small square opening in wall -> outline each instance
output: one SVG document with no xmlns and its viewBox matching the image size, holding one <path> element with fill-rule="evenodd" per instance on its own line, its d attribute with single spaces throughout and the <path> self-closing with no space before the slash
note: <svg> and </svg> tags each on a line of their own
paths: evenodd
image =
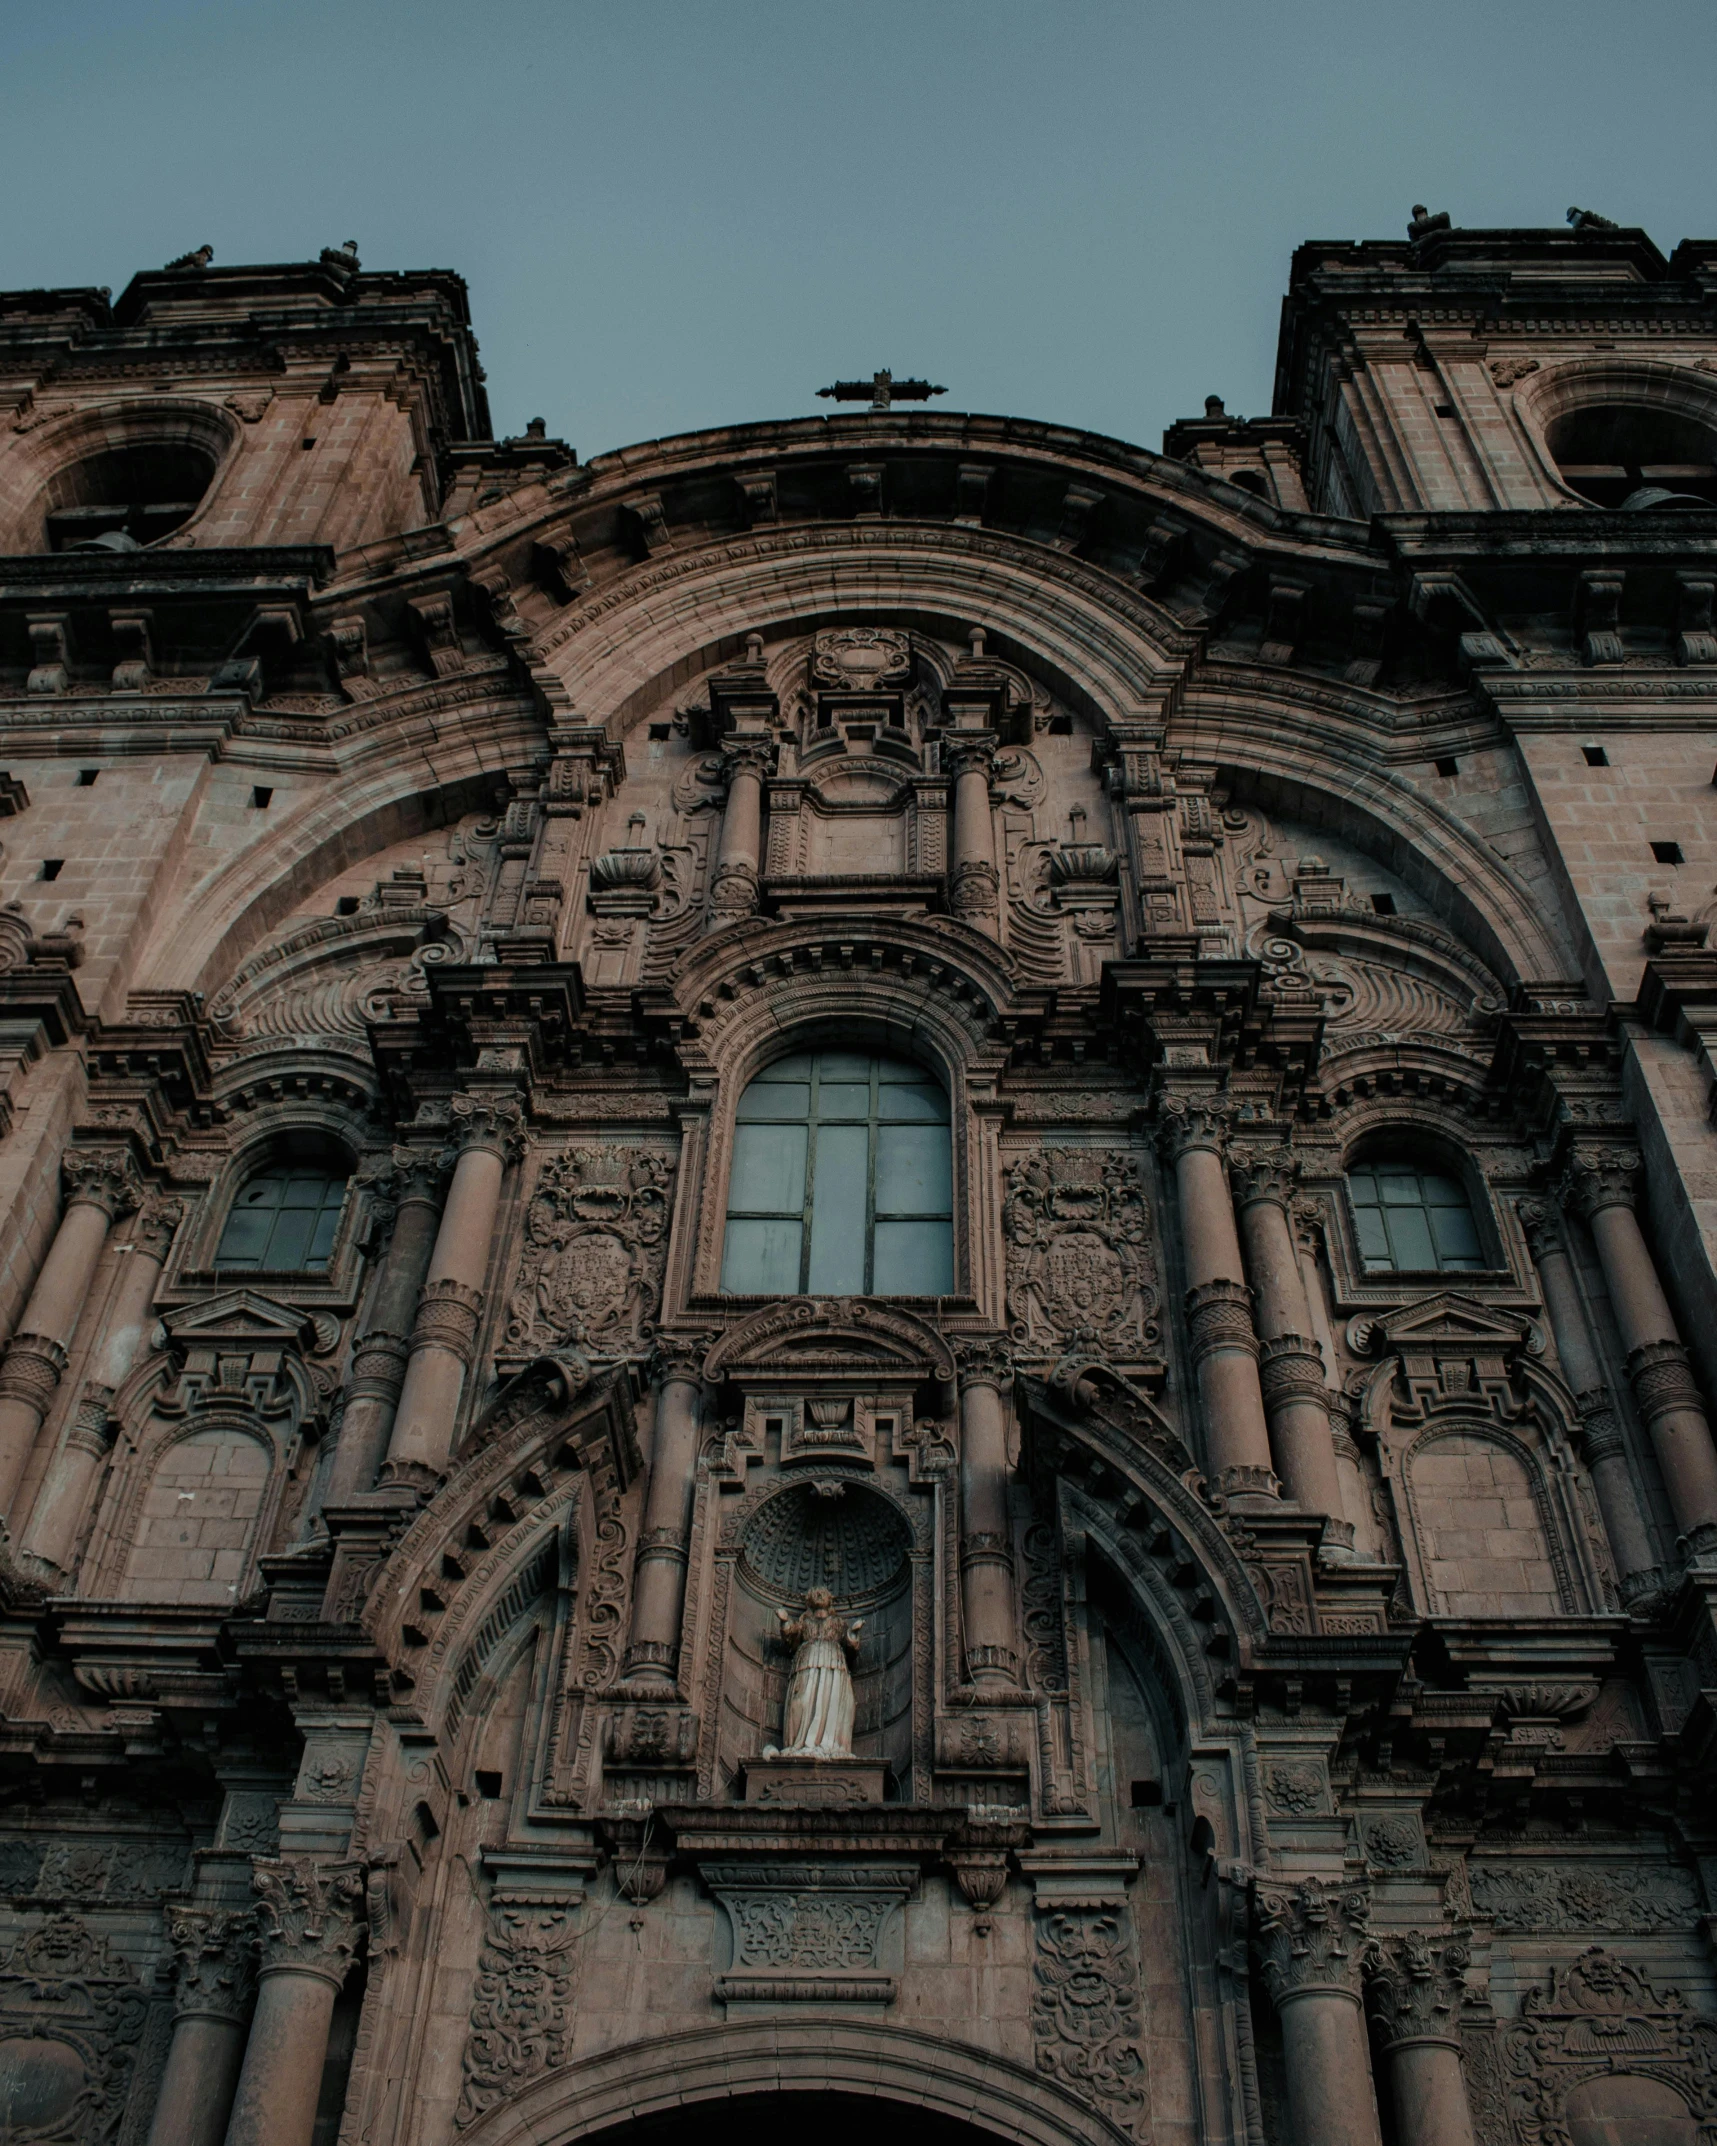
<svg viewBox="0 0 1717 2146">
<path fill-rule="evenodd" d="M 651 723 L 648 728 L 649 739 L 654 742 L 667 742 L 672 736 L 672 727 L 670 723 Z"/>
<path fill-rule="evenodd" d="M 1155 1808 L 1161 1806 L 1164 1800 L 1162 1783 L 1157 1780 L 1136 1780 L 1131 1783 L 1131 1807 L 1135 1809 Z"/>
<path fill-rule="evenodd" d="M 1654 858 L 1658 863 L 1677 866 L 1683 863 L 1684 859 L 1681 845 L 1674 841 L 1653 841 L 1649 844 Z"/>
<path fill-rule="evenodd" d="M 1452 756 L 1444 756 L 1436 759 L 1434 763 L 1435 772 L 1441 777 L 1452 778 L 1459 775 L 1459 760 Z"/>
<path fill-rule="evenodd" d="M 1388 893 L 1374 893 L 1370 898 L 1374 914 L 1386 917 L 1396 915 L 1396 904 L 1393 896 Z"/>
<path fill-rule="evenodd" d="M 38 876 L 42 881 L 54 881 L 59 877 L 63 869 L 64 859 L 43 859 Z"/>
<path fill-rule="evenodd" d="M 251 795 L 251 806 L 256 809 L 266 809 L 270 806 L 273 794 L 273 788 L 264 786 L 254 786 Z"/>
<path fill-rule="evenodd" d="M 360 905 L 359 898 L 351 895 L 337 897 L 335 915 L 343 917 L 357 915 Z"/>
<path fill-rule="evenodd" d="M 77 787 L 93 787 L 96 783 L 100 772 L 98 769 L 86 768 L 80 770 L 77 777 Z"/>
<path fill-rule="evenodd" d="M 1585 763 L 1591 767 L 1601 768 L 1610 766 L 1606 749 L 1601 746 L 1588 745 L 1581 748 Z"/>
<path fill-rule="evenodd" d="M 499 1800 L 503 1791 L 503 1775 L 500 1771 L 476 1770 L 474 1774 L 474 1780 L 479 1796 L 485 1800 Z"/>
</svg>

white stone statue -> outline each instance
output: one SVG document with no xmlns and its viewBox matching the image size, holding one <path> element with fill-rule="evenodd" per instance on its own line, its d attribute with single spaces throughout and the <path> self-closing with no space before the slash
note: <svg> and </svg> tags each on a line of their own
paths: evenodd
<svg viewBox="0 0 1717 2146">
<path fill-rule="evenodd" d="M 777 1610 L 782 1639 L 795 1649 L 786 1702 L 785 1746 L 766 1748 L 764 1758 L 851 1759 L 855 1702 L 848 1655 L 856 1652 L 863 1620 L 848 1621 L 834 1606 L 831 1591 L 817 1586 L 806 1592 L 802 1614 L 791 1620 L 784 1610 Z"/>
</svg>

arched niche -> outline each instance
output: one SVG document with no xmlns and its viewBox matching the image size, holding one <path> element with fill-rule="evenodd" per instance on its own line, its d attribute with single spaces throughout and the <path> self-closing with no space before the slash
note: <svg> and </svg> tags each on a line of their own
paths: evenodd
<svg viewBox="0 0 1717 2146">
<path fill-rule="evenodd" d="M 236 1424 L 191 1430 L 161 1450 L 133 1517 L 132 1536 L 117 1594 L 125 1601 L 232 1610 L 248 1574 L 267 1494 L 272 1457 L 263 1439 Z"/>
</svg>

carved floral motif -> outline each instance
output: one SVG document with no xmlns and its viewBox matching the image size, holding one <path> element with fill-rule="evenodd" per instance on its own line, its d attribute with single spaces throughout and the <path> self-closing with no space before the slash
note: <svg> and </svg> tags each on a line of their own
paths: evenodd
<svg viewBox="0 0 1717 2146">
<path fill-rule="evenodd" d="M 564 2063 L 571 2035 L 572 1931 L 559 1908 L 507 1907 L 492 1910 L 487 1934 L 480 1952 L 455 2125 L 462 2130 L 535 2079 Z"/>
<path fill-rule="evenodd" d="M 1469 1873 L 1474 1911 L 1488 1918 L 1499 1933 L 1532 1932 L 1603 1935 L 1688 1930 L 1701 1912 L 1696 1887 L 1690 1875 L 1670 1866 L 1653 1869 L 1573 1863 L 1557 1866 L 1516 1859 L 1503 1866 L 1475 1862 Z"/>
<path fill-rule="evenodd" d="M 606 1353 L 630 1353 L 648 1342 L 659 1305 L 673 1173 L 671 1161 L 645 1149 L 577 1149 L 546 1164 L 527 1211 L 524 1249 L 508 1308 L 508 1347 L 533 1354 L 571 1343 Z"/>
<path fill-rule="evenodd" d="M 1075 1339 L 1124 1358 L 1141 1356 L 1155 1340 L 1156 1272 L 1150 1248 L 1151 1219 L 1137 1160 L 1109 1149 L 1045 1149 L 1018 1161 L 1009 1172 L 1002 1220 L 1007 1241 L 1007 1302 L 1015 1342 L 1044 1351 L 1059 1350 Z"/>
<path fill-rule="evenodd" d="M 1600 1947 L 1592 1947 L 1567 1967 L 1552 1968 L 1546 1986 L 1526 1992 L 1519 2016 L 1503 2037 L 1503 2062 L 1516 2138 L 1526 2146 L 1566 2146 L 1571 2136 L 1566 2105 L 1576 2089 L 1608 2076 L 1630 2074 L 1659 2082 L 1686 2103 L 1690 2116 L 1703 2119 L 1699 2136 L 1706 2136 L 1717 2111 L 1717 2021 L 1692 2014 L 1678 1991 L 1658 1991 L 1643 1972 Z"/>
<path fill-rule="evenodd" d="M 1142 2014 L 1136 1966 L 1124 1909 L 1061 1909 L 1039 1914 L 1033 1968 L 1032 2023 L 1038 2070 L 1057 2079 L 1129 2132 L 1144 2112 Z"/>
</svg>

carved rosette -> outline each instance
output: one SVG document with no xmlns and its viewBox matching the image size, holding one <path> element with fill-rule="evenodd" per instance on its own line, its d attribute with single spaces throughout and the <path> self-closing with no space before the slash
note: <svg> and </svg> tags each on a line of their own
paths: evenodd
<svg viewBox="0 0 1717 2146">
<path fill-rule="evenodd" d="M 1576 1149 L 1571 1157 L 1561 1187 L 1561 1200 L 1588 1221 L 1605 1207 L 1620 1206 L 1634 1208 L 1642 1162 L 1638 1151 L 1626 1148 L 1603 1146 Z"/>
<path fill-rule="evenodd" d="M 1253 1326 L 1250 1289 L 1237 1281 L 1217 1279 L 1188 1290 L 1185 1301 L 1192 1359 L 1195 1365 L 1219 1350 L 1239 1351 L 1256 1356 L 1260 1350 Z"/>
<path fill-rule="evenodd" d="M 242 2026 L 254 1993 L 258 1946 L 258 1928 L 253 1912 L 194 1908 L 174 1905 L 165 1910 L 168 1934 L 173 1953 L 176 2017 L 200 2017 Z"/>
<path fill-rule="evenodd" d="M 363 1942 L 366 1892 L 364 1866 L 356 1863 L 329 1865 L 310 1857 L 253 1858 L 253 1889 L 258 1897 L 257 1916 L 260 1940 L 260 1976 L 280 1972 L 304 1973 L 342 1986 Z"/>
<path fill-rule="evenodd" d="M 1256 1946 L 1267 1987 L 1278 2010 L 1302 1996 L 1334 1993 L 1363 2002 L 1363 1974 L 1374 1950 L 1369 1928 L 1370 1887 L 1332 1884 L 1312 1878 L 1291 1889 L 1260 1889 L 1257 1898 Z"/>
<path fill-rule="evenodd" d="M 71 1148 L 61 1160 L 67 1206 L 78 1202 L 98 1207 L 111 1223 L 121 1215 L 133 1211 L 143 1202 L 144 1190 L 131 1157 L 123 1148 Z"/>
<path fill-rule="evenodd" d="M 461 1361 L 469 1365 L 484 1301 L 484 1291 L 442 1278 L 425 1284 L 413 1326 L 412 1347 L 438 1346 L 459 1357 Z"/>
<path fill-rule="evenodd" d="M 1377 1944 L 1366 1990 L 1367 2011 L 1386 2051 L 1415 2044 L 1440 2043 L 1459 2049 L 1465 1974 L 1472 1957 L 1468 1933 L 1457 1929 L 1430 1933 L 1411 1931 L 1385 1938 Z"/>
<path fill-rule="evenodd" d="M 1066 1908 L 1038 1914 L 1033 1969 L 1032 2020 L 1037 2070 L 1060 2081 L 1130 2134 L 1145 2112 L 1142 2011 L 1136 1965 L 1125 1908 Z"/>
</svg>

